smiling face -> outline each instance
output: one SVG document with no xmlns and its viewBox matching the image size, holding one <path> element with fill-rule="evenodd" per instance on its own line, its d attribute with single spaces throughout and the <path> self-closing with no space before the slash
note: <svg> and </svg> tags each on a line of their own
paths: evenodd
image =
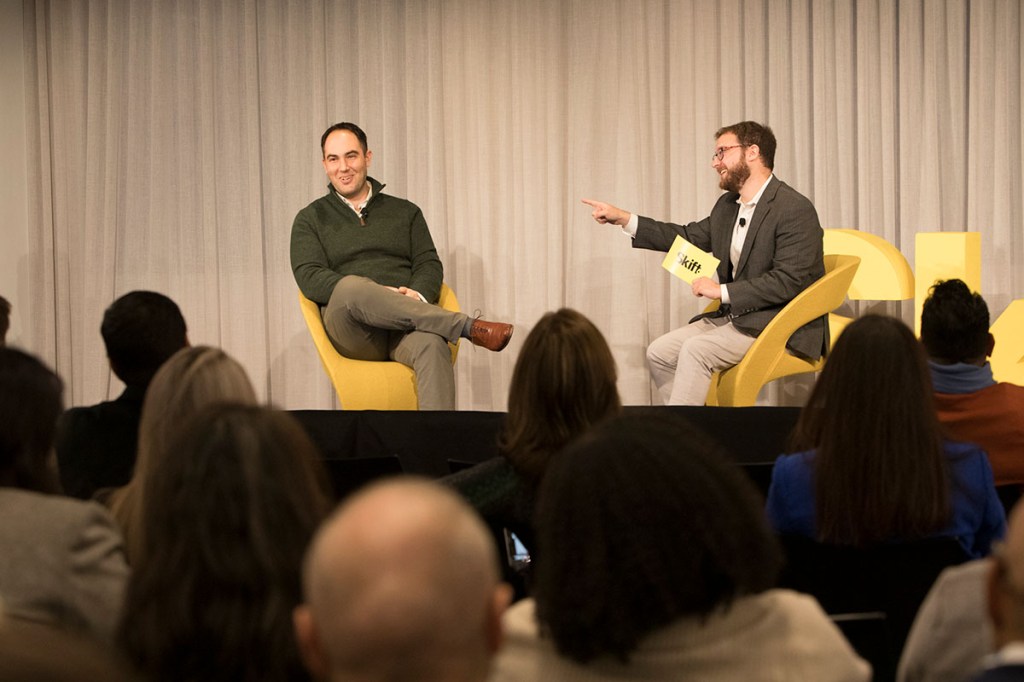
<svg viewBox="0 0 1024 682">
<path fill-rule="evenodd" d="M 337 192 L 352 203 L 357 203 L 365 196 L 367 187 L 367 172 L 372 156 L 372 152 L 364 150 L 355 134 L 343 129 L 332 132 L 324 142 L 324 154 L 323 163 L 326 175 Z"/>
<path fill-rule="evenodd" d="M 720 188 L 726 191 L 739 193 L 744 184 L 750 176 L 751 172 L 746 159 L 746 148 L 740 145 L 737 136 L 732 133 L 725 133 L 716 140 L 715 150 L 725 150 L 721 159 L 715 155 L 712 160 L 712 167 L 719 173 L 720 181 Z"/>
</svg>

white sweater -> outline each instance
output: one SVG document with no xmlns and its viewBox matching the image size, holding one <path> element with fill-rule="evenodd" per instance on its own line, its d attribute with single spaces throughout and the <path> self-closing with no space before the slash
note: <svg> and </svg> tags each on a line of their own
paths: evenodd
<svg viewBox="0 0 1024 682">
<path fill-rule="evenodd" d="M 702 682 L 733 681 L 776 681 L 813 680 L 817 682 L 867 682 L 871 676 L 871 666 L 858 656 L 812 597 L 785 590 L 772 590 L 762 594 L 738 599 L 728 611 L 714 614 L 703 624 L 696 618 L 684 618 L 646 637 L 632 654 L 630 663 L 624 665 L 609 657 L 581 665 L 558 655 L 551 641 L 539 638 L 533 599 L 521 601 L 508 610 L 504 617 L 505 643 L 492 668 L 491 682 L 531 682 L 553 680 L 561 682 L 589 682 L 647 680 L 698 680 Z"/>
</svg>

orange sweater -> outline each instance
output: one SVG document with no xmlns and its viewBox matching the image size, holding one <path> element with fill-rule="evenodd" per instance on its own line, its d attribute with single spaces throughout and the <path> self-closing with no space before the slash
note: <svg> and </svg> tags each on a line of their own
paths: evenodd
<svg viewBox="0 0 1024 682">
<path fill-rule="evenodd" d="M 996 485 L 1013 484 L 1024 484 L 1024 386 L 1007 383 L 999 383 L 974 392 L 962 394 L 935 394 L 940 420 L 947 428 L 952 439 L 976 443 L 987 451 L 994 476 Z"/>
</svg>

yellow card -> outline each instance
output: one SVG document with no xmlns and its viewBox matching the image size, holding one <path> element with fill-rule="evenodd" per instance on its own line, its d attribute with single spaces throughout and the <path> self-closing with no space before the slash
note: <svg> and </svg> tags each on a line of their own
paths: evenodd
<svg viewBox="0 0 1024 682">
<path fill-rule="evenodd" d="M 677 236 L 663 261 L 662 266 L 671 273 L 688 283 L 699 277 L 713 277 L 716 271 L 720 261 L 711 254 L 700 249 L 680 236 Z"/>
</svg>

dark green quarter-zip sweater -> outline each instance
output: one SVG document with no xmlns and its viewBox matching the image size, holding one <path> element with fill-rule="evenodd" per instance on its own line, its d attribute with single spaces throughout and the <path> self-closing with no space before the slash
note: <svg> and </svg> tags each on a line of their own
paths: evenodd
<svg viewBox="0 0 1024 682">
<path fill-rule="evenodd" d="M 428 302 L 437 303 L 443 276 L 443 268 L 422 213 L 414 203 L 381 192 L 384 185 L 369 177 L 373 193 L 360 218 L 328 185 L 328 194 L 305 207 L 296 215 L 291 234 L 291 264 L 297 284 L 306 297 L 322 306 L 327 304 L 337 282 L 345 275 L 361 275 L 387 286 L 405 286 L 419 292 Z"/>
</svg>

